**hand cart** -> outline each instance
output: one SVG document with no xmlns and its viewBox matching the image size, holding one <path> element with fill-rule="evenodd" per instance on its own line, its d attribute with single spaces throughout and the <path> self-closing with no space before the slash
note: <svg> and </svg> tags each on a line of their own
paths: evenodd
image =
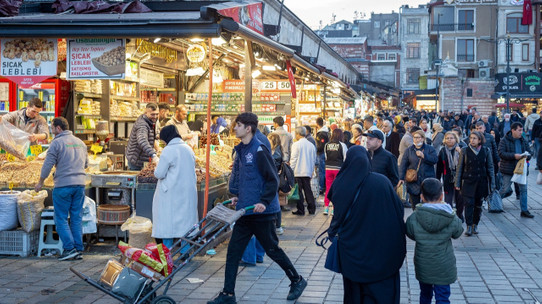
<svg viewBox="0 0 542 304">
<path fill-rule="evenodd" d="M 226 207 L 232 200 L 228 200 L 220 204 L 216 205 L 199 223 L 194 225 L 189 231 L 174 244 L 171 253 L 174 265 L 171 274 L 165 277 L 158 273 L 138 272 L 147 278 L 143 286 L 134 297 L 127 297 L 113 292 L 111 286 L 95 280 L 84 274 L 70 267 L 71 271 L 87 283 L 118 300 L 124 303 L 160 303 L 164 304 L 169 303 L 177 303 L 172 298 L 166 295 L 173 278 L 181 269 L 210 243 L 224 232 L 248 211 L 254 209 L 254 205 L 237 211 Z M 131 263 L 136 263 L 122 256 L 121 260 L 121 264 L 125 265 L 134 265 Z M 162 295 L 157 296 L 158 290 L 166 284 Z"/>
</svg>

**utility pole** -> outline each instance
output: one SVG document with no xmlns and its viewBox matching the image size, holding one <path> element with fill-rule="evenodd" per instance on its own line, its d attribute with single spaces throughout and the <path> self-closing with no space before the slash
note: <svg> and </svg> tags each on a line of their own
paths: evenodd
<svg viewBox="0 0 542 304">
<path fill-rule="evenodd" d="M 510 70 L 511 72 L 510 63 L 510 43 L 511 45 L 510 39 L 510 35 L 507 36 L 506 45 L 506 56 L 507 62 L 506 75 L 507 73 L 506 80 L 506 113 L 510 113 L 510 93 L 509 89 L 510 83 Z"/>
</svg>

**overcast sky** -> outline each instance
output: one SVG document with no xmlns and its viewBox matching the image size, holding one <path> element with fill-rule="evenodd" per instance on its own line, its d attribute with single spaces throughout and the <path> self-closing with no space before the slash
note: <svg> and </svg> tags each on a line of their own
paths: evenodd
<svg viewBox="0 0 542 304">
<path fill-rule="evenodd" d="M 401 5 L 407 4 L 411 7 L 416 7 L 420 4 L 427 4 L 429 0 L 421 1 L 423 0 L 285 0 L 284 4 L 299 17 L 309 26 L 313 29 L 318 29 L 321 19 L 324 26 L 331 23 L 332 15 L 336 14 L 336 21 L 344 20 L 351 21 L 354 19 L 354 12 L 357 11 L 366 15 L 366 18 L 370 18 L 371 12 L 378 13 L 391 13 L 393 11 L 398 12 Z"/>
</svg>

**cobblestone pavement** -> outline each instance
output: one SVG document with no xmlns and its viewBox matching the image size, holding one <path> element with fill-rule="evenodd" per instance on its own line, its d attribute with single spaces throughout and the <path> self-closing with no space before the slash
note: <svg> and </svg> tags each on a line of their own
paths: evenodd
<svg viewBox="0 0 542 304">
<path fill-rule="evenodd" d="M 519 202 L 512 196 L 504 201 L 505 212 L 500 214 L 490 214 L 484 211 L 480 225 L 480 234 L 472 237 L 463 236 L 454 242 L 458 271 L 458 281 L 452 285 L 451 303 L 535 303 L 535 297 L 542 301 L 542 186 L 536 184 L 536 172 L 531 170 L 529 181 L 529 207 L 535 219 L 520 218 Z M 117 303 L 114 299 L 88 285 L 70 272 L 69 266 L 97 279 L 107 261 L 115 254 L 111 246 L 108 250 L 92 247 L 91 252 L 85 255 L 82 261 L 59 262 L 53 257 L 0 257 L 0 303 Z M 323 215 L 321 206 L 315 216 L 297 217 L 288 212 L 283 212 L 284 235 L 280 236 L 280 244 L 294 263 L 300 273 L 308 279 L 308 287 L 296 303 L 342 303 L 342 277 L 324 269 L 325 252 L 314 244 L 314 237 L 329 226 L 329 218 Z M 174 278 L 173 285 L 168 294 L 180 303 L 204 303 L 215 296 L 222 286 L 223 282 L 226 247 L 223 243 L 216 248 L 217 255 L 197 257 L 192 261 Z M 294 303 L 286 300 L 289 282 L 280 268 L 266 257 L 263 264 L 253 267 L 241 267 L 237 282 L 236 294 L 239 303 Z M 407 246 L 408 252 L 401 273 L 401 303 L 418 303 L 419 285 L 415 278 L 413 261 L 414 243 L 408 239 Z M 185 278 L 200 278 L 204 283 L 191 284 Z M 406 210 L 405 219 L 411 212 Z"/>
</svg>

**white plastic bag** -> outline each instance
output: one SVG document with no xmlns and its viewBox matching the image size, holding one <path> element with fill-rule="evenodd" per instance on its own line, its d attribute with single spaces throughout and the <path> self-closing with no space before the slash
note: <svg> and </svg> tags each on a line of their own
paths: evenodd
<svg viewBox="0 0 542 304">
<path fill-rule="evenodd" d="M 511 180 L 511 182 L 515 182 L 519 184 L 526 185 L 527 183 L 527 173 L 528 167 L 529 166 L 525 165 L 523 167 L 523 174 L 514 174 Z"/>
<path fill-rule="evenodd" d="M 11 230 L 18 226 L 17 203 L 17 197 L 20 193 L 20 191 L 0 191 L 0 231 Z"/>
<path fill-rule="evenodd" d="M 541 185 L 542 183 L 542 174 L 540 171 L 537 176 L 537 181 L 535 182 L 539 185 Z"/>
<path fill-rule="evenodd" d="M 96 204 L 95 201 L 88 197 L 85 197 L 82 213 L 82 234 L 92 234 L 97 232 Z"/>
<path fill-rule="evenodd" d="M 48 196 L 47 190 L 43 190 L 39 192 L 35 192 L 34 190 L 26 190 L 17 196 L 17 210 L 19 222 L 22 228 L 26 232 L 30 232 L 40 228 L 41 220 L 41 212 L 44 208 L 44 201 Z"/>
<path fill-rule="evenodd" d="M 26 157 L 30 144 L 29 138 L 30 134 L 19 129 L 10 123 L 3 119 L 0 123 L 0 147 L 10 154 L 22 160 L 26 160 Z"/>
</svg>

